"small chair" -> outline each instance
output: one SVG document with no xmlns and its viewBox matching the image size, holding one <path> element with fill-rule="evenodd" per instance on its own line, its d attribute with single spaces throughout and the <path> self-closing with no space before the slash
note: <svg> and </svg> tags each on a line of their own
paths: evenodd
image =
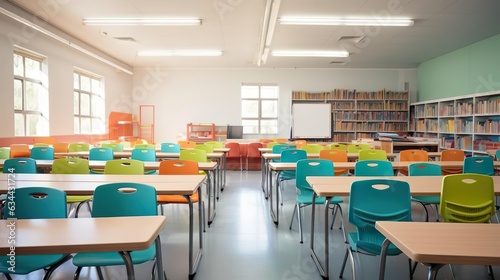
<svg viewBox="0 0 500 280">
<path fill-rule="evenodd" d="M 440 160 L 443 161 L 463 161 L 465 158 L 465 154 L 463 150 L 455 149 L 451 149 L 447 150 L 442 150 Z M 463 172 L 463 168 L 457 168 L 453 169 L 445 168 L 447 169 L 442 169 L 443 174 L 441 175 L 459 174 Z"/>
<path fill-rule="evenodd" d="M 30 154 L 30 158 L 37 160 L 54 160 L 54 148 L 46 146 L 38 146 L 32 148 Z"/>
<path fill-rule="evenodd" d="M 359 161 L 355 163 L 355 167 L 354 174 L 356 176 L 394 176 L 393 168 L 391 162 L 382 160 L 362 160 L 364 161 Z"/>
<path fill-rule="evenodd" d="M 326 145 L 326 149 L 337 150 L 343 150 L 347 151 L 347 145 L 338 143 L 334 143 Z"/>
<path fill-rule="evenodd" d="M 284 144 L 288 142 L 288 139 L 284 138 L 276 138 L 272 140 L 280 144 Z"/>
<path fill-rule="evenodd" d="M 298 161 L 297 160 L 296 177 L 296 187 L 298 191 L 296 197 L 296 202 L 291 219 L 291 222 L 289 228 L 292 229 L 295 214 L 297 211 L 297 216 L 299 225 L 300 243 L 303 243 L 302 224 L 302 218 L 301 209 L 312 204 L 313 192 L 312 188 L 306 180 L 306 176 L 334 176 L 334 167 L 332 161 L 324 159 L 303 159 Z M 346 241 L 342 210 L 340 204 L 344 201 L 339 197 L 333 197 L 330 201 L 334 208 L 333 220 L 335 220 L 338 211 L 341 218 L 341 227 Z M 326 197 L 316 197 L 315 204 L 320 205 L 326 202 Z"/>
<path fill-rule="evenodd" d="M 273 145 L 272 149 L 272 153 L 275 154 L 281 154 L 282 151 L 285 150 L 289 149 L 291 147 L 287 144 L 275 144 L 277 145 Z M 278 161 L 280 160 L 275 160 Z"/>
<path fill-rule="evenodd" d="M 155 162 L 156 160 L 156 153 L 155 149 L 151 148 L 134 148 L 131 153 L 131 159 L 135 160 L 139 160 L 145 162 Z M 144 174 L 157 174 L 156 170 L 146 170 Z"/>
<path fill-rule="evenodd" d="M 350 153 L 359 153 L 360 150 L 366 150 L 371 149 L 371 146 L 368 144 L 361 143 L 359 144 L 348 144 L 347 147 L 347 152 Z"/>
<path fill-rule="evenodd" d="M 5 219 L 39 219 L 66 218 L 66 195 L 63 191 L 48 187 L 24 187 L 22 188 L 17 188 L 12 202 L 14 202 L 16 207 L 16 211 L 5 211 Z M 0 256 L 0 273 L 4 273 L 8 280 L 11 274 L 25 275 L 38 270 L 45 270 L 44 280 L 48 280 L 56 268 L 72 258 L 70 254 L 49 254 L 27 255 L 15 255 L 15 272 L 12 271 L 12 267 L 9 263 L 11 257 L 4 255 Z M 7 239 L 7 231 L 3 231 Z"/>
<path fill-rule="evenodd" d="M 155 150 L 156 148 L 154 144 L 150 144 L 143 143 L 139 144 L 135 144 L 134 146 L 134 149 L 142 149 L 146 148 Z"/>
<path fill-rule="evenodd" d="M 101 146 L 101 147 L 92 148 L 90 149 L 88 159 L 94 161 L 105 161 L 114 159 L 114 155 L 113 151 L 111 147 L 105 147 Z M 104 173 L 104 169 L 100 168 L 101 169 L 94 168 L 90 170 L 91 175 L 92 174 L 102 174 Z"/>
<path fill-rule="evenodd" d="M 301 149 L 305 150 L 307 154 L 312 154 L 310 153 L 319 154 L 320 152 L 320 151 L 325 149 L 325 147 L 319 144 L 307 144 L 303 146 L 302 147 Z"/>
<path fill-rule="evenodd" d="M 106 148 L 111 148 L 113 152 L 122 152 L 124 151 L 124 147 L 123 144 L 119 143 L 103 143 L 101 146 L 101 147 Z"/>
<path fill-rule="evenodd" d="M 10 150 L 9 148 L 5 148 L 1 147 L 0 150 L 0 159 L 6 159 L 10 158 Z"/>
<path fill-rule="evenodd" d="M 96 188 L 94 194 L 92 213 L 92 217 L 109 217 L 132 216 L 157 216 L 157 199 L 156 190 L 153 186 L 137 183 L 132 183 L 124 182 L 122 183 L 113 183 L 101 185 Z M 73 258 L 73 263 L 77 268 L 74 278 L 78 280 L 82 267 L 96 267 L 100 279 L 104 279 L 100 267 L 105 266 L 124 265 L 124 261 L 121 255 L 117 252 L 90 252 L 88 253 L 77 253 Z M 154 261 L 156 254 L 154 242 L 149 248 L 130 252 L 131 260 L 133 264 L 138 264 L 150 261 Z M 127 189 L 127 191 L 122 191 L 122 189 Z"/>
<path fill-rule="evenodd" d="M 264 145 L 266 145 L 266 148 L 273 148 L 274 146 L 279 144 L 279 143 L 272 141 L 270 142 L 268 142 Z"/>
<path fill-rule="evenodd" d="M 303 146 L 307 144 L 307 141 L 306 140 L 302 140 L 298 139 L 300 140 L 294 140 L 293 142 L 296 146 L 297 149 L 301 149 Z"/>
<path fill-rule="evenodd" d="M 57 153 L 64 153 L 68 152 L 69 147 L 69 143 L 63 142 L 57 142 L 59 143 L 55 143 L 51 146 L 54 148 L 54 152 Z"/>
<path fill-rule="evenodd" d="M 387 154 L 385 150 L 373 149 L 369 149 L 365 150 L 360 150 L 359 153 L 358 160 L 387 160 Z"/>
<path fill-rule="evenodd" d="M 181 149 L 180 145 L 176 143 L 161 143 L 160 147 L 160 151 L 164 153 L 179 153 Z"/>
<path fill-rule="evenodd" d="M 241 171 L 243 170 L 242 157 L 239 143 L 235 142 L 230 142 L 225 144 L 225 147 L 231 149 L 226 154 L 226 159 L 227 167 L 228 169 L 237 170 L 239 169 Z"/>
<path fill-rule="evenodd" d="M 11 159 L 6 159 L 4 162 L 3 169 L 3 173 L 7 174 L 10 173 L 27 173 L 32 174 L 37 173 L 37 169 L 36 162 L 34 159 L 28 158 L 9 158 Z"/>
<path fill-rule="evenodd" d="M 428 154 L 426 150 L 414 149 L 410 149 L 408 150 L 404 150 L 400 151 L 399 156 L 399 161 L 420 162 L 424 162 L 429 161 L 429 159 Z M 400 168 L 399 173 L 403 175 L 408 176 L 408 168 Z"/>
<path fill-rule="evenodd" d="M 305 150 L 297 149 L 286 149 L 281 152 L 281 157 L 280 162 L 286 163 L 290 163 L 297 162 L 303 159 L 307 159 L 307 154 Z M 292 180 L 296 179 L 296 170 L 285 170 L 280 172 L 278 176 L 276 185 L 280 188 L 281 198 L 281 205 L 283 205 L 283 181 Z"/>
<path fill-rule="evenodd" d="M 319 158 L 324 159 L 328 159 L 335 163 L 336 162 L 348 162 L 348 158 L 346 150 L 338 149 L 326 149 L 320 151 Z M 346 175 L 350 174 L 348 169 L 337 169 L 333 172 L 335 172 L 335 176 Z"/>
<path fill-rule="evenodd" d="M 408 176 L 442 176 L 442 171 L 441 166 L 433 163 L 425 162 L 418 163 L 412 163 L 408 165 L 408 171 L 409 169 Z M 437 222 L 439 219 L 438 210 L 438 206 L 440 203 L 440 196 L 412 196 L 412 200 L 422 205 L 424 209 L 426 216 L 425 220 L 427 223 L 429 215 L 426 205 L 431 205 L 435 207 L 436 212 Z"/>
<path fill-rule="evenodd" d="M 68 147 L 68 151 L 71 152 L 76 152 L 89 151 L 90 149 L 90 144 L 86 143 L 70 143 Z"/>
<path fill-rule="evenodd" d="M 258 149 L 263 148 L 263 144 L 259 142 L 254 142 L 248 144 L 246 159 L 246 170 L 260 170 L 261 168 L 261 164 L 262 156 L 260 151 Z"/>
<path fill-rule="evenodd" d="M 220 141 L 208 141 L 203 144 L 213 146 L 213 148 L 224 148 L 224 143 Z"/>
<path fill-rule="evenodd" d="M 30 156 L 30 150 L 29 145 L 25 144 L 14 144 L 10 145 L 10 158 L 29 158 Z"/>
<path fill-rule="evenodd" d="M 463 171 L 464 175 L 466 173 L 472 173 L 493 176 L 495 173 L 493 158 L 489 156 L 473 156 L 471 157 L 466 157 L 464 160 Z"/>
<path fill-rule="evenodd" d="M 375 228 L 375 221 L 411 221 L 412 208 L 411 210 L 410 188 L 408 182 L 386 179 L 371 179 L 352 182 L 349 200 L 348 221 L 356 227 L 356 231 L 348 234 L 349 246 L 346 251 L 339 278 L 342 278 L 348 256 L 350 257 L 353 279 L 355 279 L 355 270 L 354 253 L 364 253 L 370 255 L 380 255 L 382 244 L 386 238 Z M 395 246 L 390 244 L 387 251 L 387 255 L 398 255 L 402 252 Z M 410 261 L 409 262 L 410 274 L 412 270 Z"/>
<path fill-rule="evenodd" d="M 138 160 L 128 159 L 115 159 L 113 160 L 106 161 L 104 170 L 104 174 L 129 174 L 144 175 L 144 162 Z"/>
<path fill-rule="evenodd" d="M 196 144 L 194 148 L 195 149 L 200 149 L 204 150 L 208 153 L 213 153 L 214 146 L 209 144 L 210 145 L 202 144 Z"/>
<path fill-rule="evenodd" d="M 189 141 L 178 141 L 178 145 L 179 144 L 181 149 L 191 149 L 195 147 L 196 143 L 197 142 Z"/>
</svg>

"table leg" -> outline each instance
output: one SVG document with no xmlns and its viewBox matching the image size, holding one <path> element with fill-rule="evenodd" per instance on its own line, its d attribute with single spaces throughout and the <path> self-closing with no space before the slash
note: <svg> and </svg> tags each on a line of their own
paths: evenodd
<svg viewBox="0 0 500 280">
<path fill-rule="evenodd" d="M 134 268 L 130 254 L 130 252 L 128 251 L 120 251 L 119 253 L 123 259 L 126 267 L 127 275 L 127 279 L 130 280 L 135 280 L 135 275 Z"/>
<path fill-rule="evenodd" d="M 216 193 L 215 186 L 215 177 L 214 170 L 213 170 L 206 172 L 207 176 L 208 197 L 208 226 L 210 226 L 213 221 L 215 217 L 216 211 L 216 206 L 215 191 Z M 212 207 L 212 198 L 213 200 L 213 210 Z M 212 191 L 213 188 L 213 197 L 211 192 Z"/>
<path fill-rule="evenodd" d="M 223 171 L 222 182 L 222 186 L 221 191 L 223 191 L 226 185 L 226 177 L 227 167 L 226 152 L 224 152 L 223 155 L 222 159 L 223 163 Z"/>
<path fill-rule="evenodd" d="M 267 177 L 266 176 L 266 168 L 264 156 L 263 158 L 261 153 L 261 187 L 263 192 L 265 193 L 265 186 Z M 266 198 L 267 200 L 267 197 Z"/>
<path fill-rule="evenodd" d="M 278 226 L 279 222 L 279 175 L 281 171 L 277 171 L 276 174 L 276 189 L 275 193 L 276 199 L 275 198 L 276 206 L 276 210 L 274 209 L 273 196 L 272 172 L 272 170 L 269 170 L 270 177 L 269 180 L 270 180 L 269 185 L 269 192 L 270 210 L 271 216 L 275 225 Z"/>
<path fill-rule="evenodd" d="M 217 166 L 215 170 L 214 180 L 214 184 L 216 187 L 217 192 L 216 195 L 216 199 L 219 200 L 220 194 L 222 188 L 221 183 L 221 177 L 222 171 L 221 173 L 222 163 L 222 159 L 220 158 L 216 160 L 217 164 Z"/>
<path fill-rule="evenodd" d="M 193 247 L 194 229 L 194 225 L 193 204 L 189 196 L 184 196 L 188 202 L 189 210 L 189 257 L 188 261 L 189 269 L 189 280 L 194 278 L 203 252 L 202 229 L 203 225 L 202 224 L 203 218 L 201 192 L 198 188 L 199 201 L 198 199 L 199 209 L 199 250 L 195 260 L 193 260 Z"/>
<path fill-rule="evenodd" d="M 156 259 L 157 279 L 160 280 L 166 280 L 164 276 L 164 272 L 163 265 L 162 257 L 161 242 L 160 236 L 159 234 L 155 240 Z"/>
<path fill-rule="evenodd" d="M 324 222 L 325 230 L 324 228 L 325 240 L 324 248 L 325 252 L 325 259 L 324 268 L 315 252 L 314 248 L 314 244 L 315 210 L 316 205 L 315 201 L 317 197 L 316 193 L 313 193 L 311 209 L 312 213 L 311 218 L 311 238 L 310 242 L 311 256 L 317 267 L 323 279 L 329 279 L 329 225 L 329 206 L 331 197 L 326 197 L 324 218 Z"/>
</svg>

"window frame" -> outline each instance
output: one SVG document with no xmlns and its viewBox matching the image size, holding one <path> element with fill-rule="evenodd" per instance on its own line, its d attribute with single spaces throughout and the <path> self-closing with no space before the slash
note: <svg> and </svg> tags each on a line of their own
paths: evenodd
<svg viewBox="0 0 500 280">
<path fill-rule="evenodd" d="M 74 127 L 74 133 L 82 135 L 99 134 L 105 134 L 105 102 L 104 79 L 103 77 L 80 69 L 75 69 L 73 73 L 73 96 L 74 100 L 73 107 L 73 116 L 74 124 L 78 119 L 78 125 Z M 82 114 L 82 95 L 87 96 L 88 98 L 88 114 Z M 102 100 L 102 113 L 100 116 L 97 108 L 93 108 L 95 98 Z M 89 79 L 89 90 L 82 89 L 82 77 Z M 82 120 L 88 121 L 88 131 L 82 132 Z M 75 93 L 78 97 L 78 112 L 75 112 Z M 93 88 L 94 81 L 97 81 L 99 88 L 96 93 Z M 75 75 L 78 75 L 78 89 L 75 85 Z M 98 122 L 98 128 L 94 127 L 94 122 Z"/>
<path fill-rule="evenodd" d="M 244 127 L 243 132 L 244 135 L 256 134 L 263 135 L 261 134 L 274 135 L 279 135 L 279 87 L 277 84 L 247 83 L 242 83 L 240 90 L 241 105 L 242 107 L 241 116 L 241 120 Z M 243 101 L 257 101 L 258 106 L 257 111 L 257 117 L 244 117 L 243 106 Z M 263 101 L 274 101 L 276 104 L 276 117 L 263 117 L 263 104 L 262 106 Z M 262 87 L 276 87 L 276 98 L 262 98 Z M 243 97 L 243 87 L 258 87 L 258 97 Z M 263 132 L 263 128 L 262 121 L 270 121 L 276 121 L 275 133 L 271 133 Z M 257 132 L 248 132 L 248 130 L 244 124 L 245 121 L 257 121 Z"/>
</svg>

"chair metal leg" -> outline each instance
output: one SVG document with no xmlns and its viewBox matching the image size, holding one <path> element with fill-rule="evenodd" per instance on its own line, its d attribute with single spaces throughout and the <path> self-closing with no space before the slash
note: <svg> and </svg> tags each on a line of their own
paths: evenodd
<svg viewBox="0 0 500 280">
<path fill-rule="evenodd" d="M 101 268 L 102 267 L 98 266 L 96 268 L 98 274 L 99 280 L 104 280 L 104 279 Z"/>
<path fill-rule="evenodd" d="M 7 279 L 8 280 L 12 280 L 11 276 L 9 274 L 5 273 L 3 273 L 4 275 Z"/>
<path fill-rule="evenodd" d="M 82 269 L 82 267 L 77 267 L 77 268 L 74 275 L 74 280 L 78 280 L 79 278 L 80 273 Z"/>
<path fill-rule="evenodd" d="M 342 278 L 343 277 L 343 273 L 346 265 L 349 252 L 347 251 L 349 250 L 347 247 L 345 254 L 341 268 L 339 276 L 339 278 Z"/>
<path fill-rule="evenodd" d="M 297 210 L 298 206 L 298 204 L 295 204 L 293 212 L 291 218 L 291 220 L 289 228 L 291 231 L 293 223 L 295 214 Z"/>
<path fill-rule="evenodd" d="M 303 239 L 302 224 L 302 217 L 301 208 L 303 208 L 299 206 L 297 210 L 299 227 L 300 241 L 301 245 L 303 243 Z"/>
<path fill-rule="evenodd" d="M 488 270 L 488 273 L 492 280 L 493 280 L 495 279 L 493 270 L 491 265 L 489 265 L 487 266 Z"/>
<path fill-rule="evenodd" d="M 56 264 L 54 264 L 48 269 L 47 270 L 44 276 L 43 280 L 49 280 L 52 274 L 55 270 L 56 269 L 63 264 L 72 258 L 72 255 L 66 255 L 63 259 L 59 260 Z"/>
</svg>

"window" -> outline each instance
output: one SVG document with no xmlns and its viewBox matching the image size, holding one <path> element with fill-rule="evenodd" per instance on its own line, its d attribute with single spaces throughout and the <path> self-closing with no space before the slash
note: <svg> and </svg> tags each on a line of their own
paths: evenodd
<svg viewBox="0 0 500 280">
<path fill-rule="evenodd" d="M 14 87 L 14 136 L 45 136 L 49 133 L 48 110 L 48 91 L 43 82 L 43 74 L 42 69 L 43 61 L 43 57 L 28 53 L 24 51 L 18 51 L 16 50 L 13 55 Z"/>
<path fill-rule="evenodd" d="M 76 71 L 74 74 L 74 130 L 75 134 L 105 134 L 105 96 L 103 88 L 103 80 L 96 76 Z"/>
<path fill-rule="evenodd" d="M 241 89 L 242 107 L 242 116 L 243 134 L 278 134 L 278 86 L 274 85 L 248 85 L 242 85 Z"/>
</svg>

